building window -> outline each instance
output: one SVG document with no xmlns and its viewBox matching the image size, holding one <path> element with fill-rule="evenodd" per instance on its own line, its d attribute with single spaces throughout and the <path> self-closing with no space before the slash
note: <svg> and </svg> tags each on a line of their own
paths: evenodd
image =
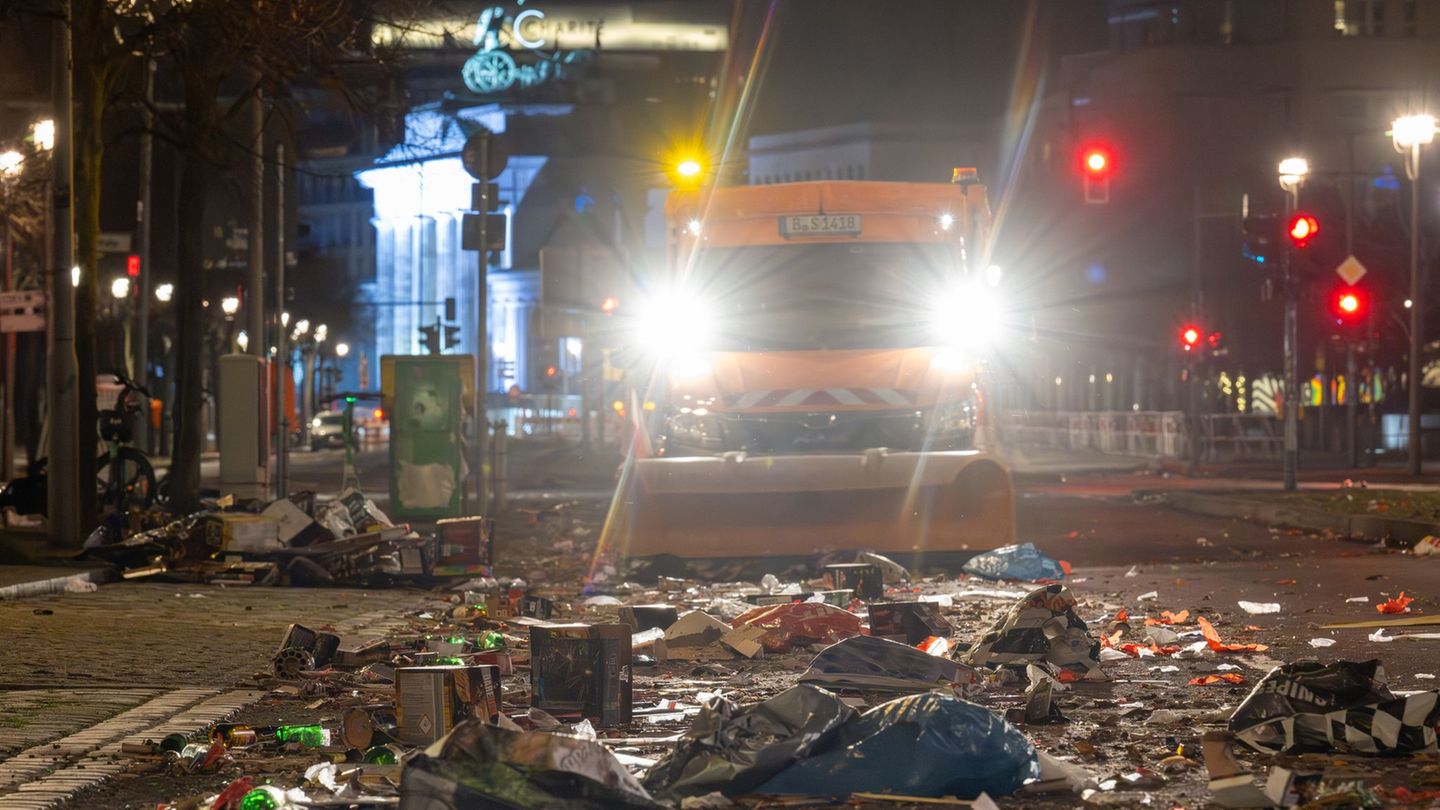
<svg viewBox="0 0 1440 810">
<path fill-rule="evenodd" d="M 1384 12 L 1386 0 L 1335 0 L 1334 9 L 1334 27 L 1339 34 L 1346 36 L 1378 36 L 1384 33 Z M 1410 2 L 1406 5 L 1413 7 L 1414 3 Z M 1407 19 L 1410 12 L 1407 8 Z"/>
</svg>

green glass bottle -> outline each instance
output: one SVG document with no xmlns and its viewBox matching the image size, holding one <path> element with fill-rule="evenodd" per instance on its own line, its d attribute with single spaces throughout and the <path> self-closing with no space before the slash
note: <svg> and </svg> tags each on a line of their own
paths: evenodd
<svg viewBox="0 0 1440 810">
<path fill-rule="evenodd" d="M 487 650 L 504 648 L 506 645 L 505 637 L 500 633 L 495 631 L 487 631 L 478 639 L 481 649 Z"/>
<path fill-rule="evenodd" d="M 331 735 L 328 730 L 317 724 L 310 725 L 280 726 L 276 729 L 275 735 L 278 741 L 283 744 L 294 742 L 305 748 L 315 748 L 327 746 L 331 743 Z"/>
<path fill-rule="evenodd" d="M 273 786 L 265 785 L 254 789 L 243 796 L 240 802 L 240 810 L 280 810 L 289 806 L 283 791 Z"/>
<path fill-rule="evenodd" d="M 394 765 L 397 761 L 395 753 L 392 749 L 382 745 L 373 747 L 366 751 L 364 755 L 364 761 L 371 764 L 390 765 Z"/>
</svg>

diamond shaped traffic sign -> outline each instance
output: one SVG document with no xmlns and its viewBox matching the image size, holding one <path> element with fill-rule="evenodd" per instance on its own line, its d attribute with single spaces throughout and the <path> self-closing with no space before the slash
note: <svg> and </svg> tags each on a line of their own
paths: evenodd
<svg viewBox="0 0 1440 810">
<path fill-rule="evenodd" d="M 1335 271 L 1347 285 L 1353 286 L 1362 278 L 1366 275 L 1367 270 L 1364 266 L 1355 256 L 1351 255 L 1338 266 Z"/>
</svg>

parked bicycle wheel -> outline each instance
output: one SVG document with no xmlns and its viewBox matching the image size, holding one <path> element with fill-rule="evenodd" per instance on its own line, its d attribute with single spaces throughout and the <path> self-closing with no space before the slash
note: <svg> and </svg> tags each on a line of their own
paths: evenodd
<svg viewBox="0 0 1440 810">
<path fill-rule="evenodd" d="M 115 452 L 116 472 L 112 479 L 110 466 L 112 457 L 108 454 L 100 456 L 96 461 L 97 477 L 96 484 L 99 504 L 104 508 L 128 509 L 133 508 L 147 509 L 154 503 L 157 486 L 153 468 L 147 457 L 136 448 L 122 447 Z"/>
</svg>

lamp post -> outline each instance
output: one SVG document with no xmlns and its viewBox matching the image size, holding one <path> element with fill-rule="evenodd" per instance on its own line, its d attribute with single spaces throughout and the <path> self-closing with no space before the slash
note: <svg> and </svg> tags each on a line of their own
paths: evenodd
<svg viewBox="0 0 1440 810">
<path fill-rule="evenodd" d="M 1284 428 L 1283 485 L 1285 490 L 1292 491 L 1297 488 L 1299 391 L 1297 354 L 1298 332 L 1297 292 L 1290 269 L 1292 248 L 1287 244 L 1283 253 L 1282 274 L 1284 293 Z M 1286 218 L 1298 209 L 1298 194 L 1309 172 L 1308 162 L 1304 158 L 1293 157 L 1280 161 L 1278 168 L 1279 185 L 1286 193 Z"/>
<path fill-rule="evenodd" d="M 1410 306 L 1407 427 L 1408 431 L 1408 467 L 1411 475 L 1419 476 L 1422 469 L 1421 440 L 1421 393 L 1423 330 L 1422 306 L 1423 302 L 1419 264 L 1420 241 L 1419 218 L 1419 183 L 1421 147 L 1432 142 L 1436 132 L 1436 119 L 1429 115 L 1409 115 L 1394 120 L 1390 133 L 1395 150 L 1404 156 L 1405 171 L 1411 186 L 1410 231 L 1410 283 L 1409 288 Z"/>
<path fill-rule="evenodd" d="M 15 379 L 15 334 L 8 333 L 3 335 L 4 373 L 3 385 L 4 397 L 0 419 L 4 420 L 0 428 L 0 475 L 0 479 L 8 481 L 15 477 L 14 461 L 15 445 Z M 20 153 L 12 150 L 0 154 L 0 179 L 4 184 L 7 195 L 22 175 L 24 166 L 24 156 Z M 4 248 L 3 277 L 0 281 L 0 287 L 7 291 L 13 290 L 13 231 L 8 209 L 4 218 Z"/>
</svg>

